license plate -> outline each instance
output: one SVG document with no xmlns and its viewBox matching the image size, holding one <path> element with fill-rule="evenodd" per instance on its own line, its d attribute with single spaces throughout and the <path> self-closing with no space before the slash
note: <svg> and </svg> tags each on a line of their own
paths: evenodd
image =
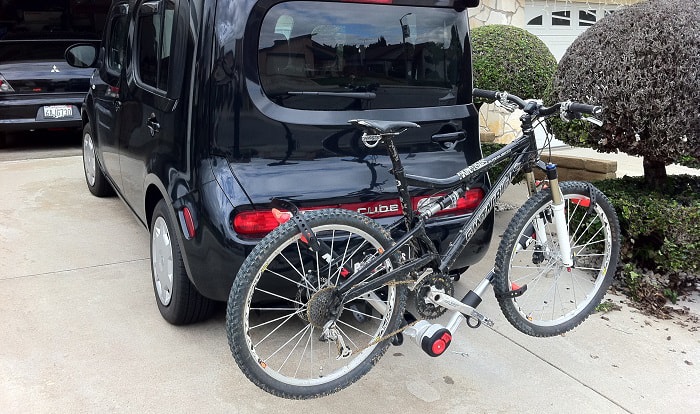
<svg viewBox="0 0 700 414">
<path fill-rule="evenodd" d="M 46 106 L 42 109 L 44 109 L 44 118 L 56 118 L 73 117 L 73 110 L 72 106 L 68 105 L 54 105 L 52 106 Z"/>
</svg>

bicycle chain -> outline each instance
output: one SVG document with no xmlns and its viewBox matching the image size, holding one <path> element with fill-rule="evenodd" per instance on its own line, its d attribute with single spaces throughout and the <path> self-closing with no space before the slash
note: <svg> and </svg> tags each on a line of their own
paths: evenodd
<svg viewBox="0 0 700 414">
<path fill-rule="evenodd" d="M 419 320 L 416 320 L 382 337 L 373 340 L 365 346 L 356 350 L 352 351 L 351 355 L 355 354 L 360 353 L 367 349 L 396 335 L 413 326 L 419 322 Z"/>
</svg>

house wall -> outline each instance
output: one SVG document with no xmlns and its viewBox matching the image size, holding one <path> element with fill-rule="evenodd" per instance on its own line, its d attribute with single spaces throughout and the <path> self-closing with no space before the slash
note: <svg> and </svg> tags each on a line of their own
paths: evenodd
<svg viewBox="0 0 700 414">
<path fill-rule="evenodd" d="M 525 18 L 525 8 L 534 4 L 533 0 L 481 0 L 480 5 L 475 8 L 469 9 L 470 23 L 472 28 L 488 24 L 502 24 L 511 25 L 524 28 L 526 23 Z M 582 3 L 606 5 L 628 5 L 636 3 L 642 0 L 547 0 L 546 4 L 552 7 L 566 7 L 566 3 Z"/>
</svg>

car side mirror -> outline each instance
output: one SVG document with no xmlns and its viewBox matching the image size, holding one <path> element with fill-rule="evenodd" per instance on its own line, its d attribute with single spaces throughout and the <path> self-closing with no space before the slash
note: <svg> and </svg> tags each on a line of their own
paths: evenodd
<svg viewBox="0 0 700 414">
<path fill-rule="evenodd" d="M 97 47 L 91 44 L 84 44 L 76 44 L 69 47 L 65 52 L 64 56 L 67 63 L 71 66 L 79 68 L 84 68 L 95 67 L 97 61 L 98 53 Z"/>
</svg>

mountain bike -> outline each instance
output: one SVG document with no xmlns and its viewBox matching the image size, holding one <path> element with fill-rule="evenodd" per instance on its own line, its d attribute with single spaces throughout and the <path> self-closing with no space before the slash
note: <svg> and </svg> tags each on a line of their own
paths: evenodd
<svg viewBox="0 0 700 414">
<path fill-rule="evenodd" d="M 555 336 L 573 329 L 591 314 L 602 299 L 615 273 L 620 249 L 620 229 L 615 210 L 605 195 L 588 182 L 559 182 L 556 165 L 541 161 L 534 130 L 535 122 L 557 115 L 567 120 L 601 112 L 601 107 L 567 101 L 549 107 L 505 93 L 475 89 L 473 95 L 522 109 L 522 134 L 508 145 L 446 178 L 422 177 L 405 173 L 394 140 L 407 129 L 420 127 L 416 123 L 357 119 L 348 122 L 362 130 L 362 142 L 370 148 L 383 143 L 391 160 L 403 215 L 387 228 L 364 215 L 349 210 L 329 209 L 300 212 L 290 201 L 276 200 L 273 213 L 281 225 L 262 239 L 245 260 L 233 283 L 227 307 L 226 326 L 230 349 L 239 367 L 251 381 L 269 393 L 286 398 L 311 398 L 331 394 L 355 382 L 372 368 L 391 344 L 401 344 L 406 336 L 430 356 L 442 356 L 452 341 L 452 335 L 463 322 L 473 328 L 493 325 L 493 321 L 476 310 L 490 285 L 504 315 L 515 328 L 529 335 L 540 337 Z M 493 269 L 461 299 L 455 298 L 451 266 L 515 177 L 524 173 L 530 197 L 516 212 L 501 239 Z M 446 250 L 440 253 L 426 234 L 426 222 L 439 211 L 452 207 L 472 185 L 479 185 L 481 175 L 503 161 L 508 164 Z M 409 186 L 437 190 L 441 194 L 413 208 L 409 191 Z M 460 134 L 449 134 L 439 143 L 452 147 L 460 138 Z M 452 312 L 445 325 L 429 321 L 448 311 Z M 415 320 L 406 311 L 409 294 L 419 319 Z M 546 179 L 535 180 L 535 170 L 541 170 Z"/>
</svg>

